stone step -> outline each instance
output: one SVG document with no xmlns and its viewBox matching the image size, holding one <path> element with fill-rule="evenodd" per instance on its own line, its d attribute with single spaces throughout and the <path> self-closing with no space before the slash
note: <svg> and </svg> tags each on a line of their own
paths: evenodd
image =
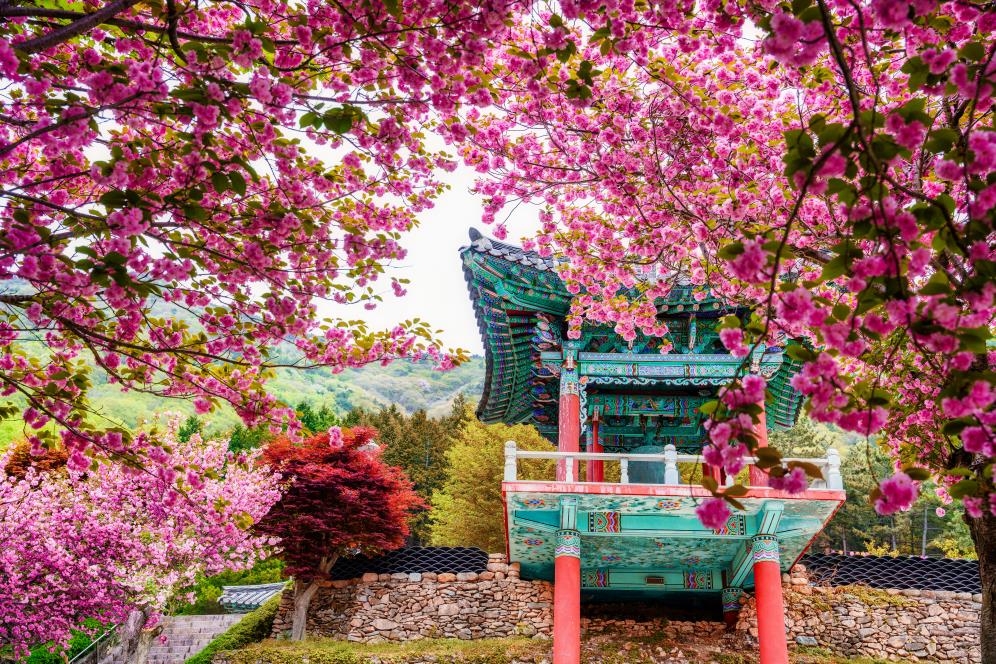
<svg viewBox="0 0 996 664">
<path fill-rule="evenodd" d="M 185 660 L 201 651 L 217 636 L 226 631 L 243 618 L 245 614 L 226 614 L 209 616 L 175 616 L 164 620 L 161 637 L 165 637 L 165 644 L 159 638 L 153 643 L 148 656 L 148 664 L 182 664 Z"/>
</svg>

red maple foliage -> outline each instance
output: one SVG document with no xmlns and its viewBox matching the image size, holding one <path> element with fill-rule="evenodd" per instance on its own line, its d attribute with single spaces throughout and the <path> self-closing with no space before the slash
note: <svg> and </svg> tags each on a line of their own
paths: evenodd
<svg viewBox="0 0 996 664">
<path fill-rule="evenodd" d="M 426 507 L 402 470 L 384 463 L 377 448 L 372 444 L 377 432 L 373 428 L 358 427 L 341 431 L 341 438 L 323 432 L 296 444 L 285 438 L 279 438 L 268 445 L 263 455 L 265 461 L 289 480 L 283 497 L 256 526 L 260 531 L 280 538 L 287 572 L 299 580 L 312 580 L 326 575 L 334 560 L 341 556 L 376 553 L 402 546 L 409 532 L 408 521 L 415 510 Z"/>
<path fill-rule="evenodd" d="M 29 468 L 34 468 L 37 472 L 42 473 L 65 468 L 68 458 L 67 452 L 63 448 L 58 448 L 46 450 L 40 455 L 33 454 L 28 443 L 21 441 L 8 454 L 3 472 L 8 476 L 20 478 L 25 477 Z"/>
</svg>

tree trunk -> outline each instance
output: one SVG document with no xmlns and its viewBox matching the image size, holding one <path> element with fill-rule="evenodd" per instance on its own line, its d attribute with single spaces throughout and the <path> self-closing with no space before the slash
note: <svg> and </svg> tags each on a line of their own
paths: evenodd
<svg viewBox="0 0 996 664">
<path fill-rule="evenodd" d="M 161 630 L 161 626 L 155 629 L 145 629 L 144 627 L 149 615 L 148 609 L 135 609 L 129 615 L 126 621 L 119 629 L 120 644 L 118 654 L 113 660 L 130 664 L 145 664 L 154 638 Z"/>
<path fill-rule="evenodd" d="M 986 510 L 981 518 L 971 518 L 966 515 L 965 519 L 968 525 L 978 558 L 982 593 L 982 606 L 980 623 L 981 657 L 982 664 L 996 664 L 996 517 Z"/>
<path fill-rule="evenodd" d="M 300 580 L 295 580 L 295 589 L 294 606 L 291 636 L 291 641 L 299 641 L 304 640 L 309 606 L 312 599 L 319 587 L 319 578 L 324 578 L 329 576 L 334 565 L 338 561 L 339 554 L 335 553 L 321 559 L 318 566 L 319 577 L 308 581 Z"/>
<path fill-rule="evenodd" d="M 308 582 L 299 581 L 295 583 L 295 591 L 293 617 L 291 636 L 291 641 L 300 641 L 304 639 L 309 606 L 311 600 L 319 587 L 318 580 L 312 580 Z"/>
</svg>

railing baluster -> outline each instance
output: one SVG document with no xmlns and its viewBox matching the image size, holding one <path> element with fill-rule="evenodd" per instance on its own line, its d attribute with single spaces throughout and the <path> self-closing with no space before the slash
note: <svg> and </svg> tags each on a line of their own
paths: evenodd
<svg viewBox="0 0 996 664">
<path fill-rule="evenodd" d="M 676 447 L 671 444 L 667 444 L 664 449 L 665 462 L 664 485 L 676 485 L 680 484 L 680 476 L 677 465 L 677 461 L 678 457 Z"/>
<path fill-rule="evenodd" d="M 620 457 L 620 480 L 621 484 L 628 484 L 629 482 L 628 466 L 629 460 L 627 457 Z"/>
<path fill-rule="evenodd" d="M 509 482 L 513 482 L 517 481 L 517 446 L 516 442 L 511 440 L 506 442 L 504 452 L 505 456 L 504 477 L 504 481 Z"/>
<path fill-rule="evenodd" d="M 569 456 L 565 458 L 565 481 L 572 484 L 575 480 L 574 465 L 574 458 Z"/>
<path fill-rule="evenodd" d="M 827 467 L 826 480 L 827 488 L 833 490 L 842 490 L 844 487 L 840 468 L 842 463 L 837 449 L 831 448 L 827 452 Z"/>
</svg>

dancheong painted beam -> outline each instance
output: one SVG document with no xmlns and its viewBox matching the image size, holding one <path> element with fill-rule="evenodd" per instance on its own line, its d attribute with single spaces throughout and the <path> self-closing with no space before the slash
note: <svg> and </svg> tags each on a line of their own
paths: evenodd
<svg viewBox="0 0 996 664">
<path fill-rule="evenodd" d="M 523 577 L 554 581 L 554 664 L 577 664 L 580 656 L 580 605 L 582 601 L 670 598 L 712 601 L 733 624 L 744 592 L 756 592 L 762 664 L 787 663 L 780 577 L 802 554 L 845 499 L 836 451 L 830 450 L 826 458 L 806 460 L 820 467 L 824 476 L 801 494 L 790 495 L 765 486 L 765 474 L 752 466 L 738 479 L 748 485 L 743 511 L 733 515 L 721 529 L 705 529 L 694 515 L 697 504 L 711 495 L 698 484 L 704 472 L 721 482 L 732 482 L 697 456 L 706 439 L 700 407 L 738 374 L 749 370 L 765 377 L 769 385 L 757 434 L 763 446 L 769 431 L 793 426 L 802 400 L 789 381 L 799 367 L 777 346 L 762 348 L 746 360 L 729 356 L 718 339 L 717 324 L 722 315 L 748 316 L 748 309 L 727 305 L 680 277 L 668 297 L 657 301 L 658 317 L 667 324 L 672 352 L 662 355 L 660 339 L 640 337 L 628 343 L 603 326 L 583 326 L 579 340 L 565 339 L 565 318 L 572 298 L 556 274 L 557 262 L 471 232 L 471 244 L 460 252 L 485 347 L 487 380 L 477 416 L 485 422 L 532 423 L 558 447 L 556 452 L 520 452 L 513 441 L 507 443 L 503 492 L 509 557 L 520 564 Z M 548 477 L 520 477 L 520 459 L 554 459 L 555 473 Z"/>
</svg>

